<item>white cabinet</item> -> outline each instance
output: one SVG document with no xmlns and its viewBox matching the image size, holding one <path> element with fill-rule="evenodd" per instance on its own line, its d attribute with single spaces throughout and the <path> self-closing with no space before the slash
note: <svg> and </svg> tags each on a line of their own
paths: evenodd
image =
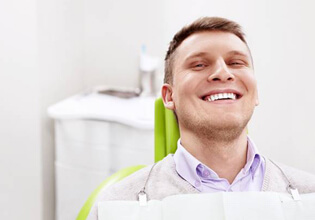
<svg viewBox="0 0 315 220">
<path fill-rule="evenodd" d="M 136 98 L 125 100 L 98 94 L 92 94 L 89 96 L 85 95 L 72 97 L 49 108 L 49 115 L 55 119 L 55 159 L 56 193 L 56 214 L 57 220 L 63 220 L 74 219 L 87 198 L 96 187 L 111 174 L 123 168 L 134 165 L 145 164 L 150 164 L 154 162 L 154 139 L 153 132 L 154 102 L 154 98 Z M 124 117 L 128 117 L 125 124 Z M 120 118 L 118 113 L 123 114 Z M 113 105 L 118 105 L 119 110 L 115 106 Z M 120 108 L 124 105 L 124 109 Z"/>
</svg>

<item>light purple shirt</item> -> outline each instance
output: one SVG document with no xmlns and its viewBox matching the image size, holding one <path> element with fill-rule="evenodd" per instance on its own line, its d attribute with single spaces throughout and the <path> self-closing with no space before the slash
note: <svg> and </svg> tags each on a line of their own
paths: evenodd
<svg viewBox="0 0 315 220">
<path fill-rule="evenodd" d="M 227 180 L 228 179 L 221 178 L 210 168 L 203 164 L 199 161 L 186 150 L 181 144 L 179 138 L 177 145 L 177 150 L 173 156 L 176 167 L 177 173 L 194 187 L 201 192 L 230 192 L 253 191 L 261 191 L 264 177 L 265 169 L 265 163 L 264 159 L 258 152 L 254 144 L 248 136 L 247 161 L 244 167 L 238 174 L 231 185 Z"/>
</svg>

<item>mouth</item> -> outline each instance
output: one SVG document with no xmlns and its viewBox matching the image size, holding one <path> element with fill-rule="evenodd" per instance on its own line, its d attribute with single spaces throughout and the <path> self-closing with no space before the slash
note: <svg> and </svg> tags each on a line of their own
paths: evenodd
<svg viewBox="0 0 315 220">
<path fill-rule="evenodd" d="M 216 92 L 218 93 L 213 93 L 206 95 L 202 97 L 203 100 L 209 102 L 215 102 L 223 100 L 237 100 L 241 98 L 242 96 L 242 95 L 236 92 Z"/>
</svg>

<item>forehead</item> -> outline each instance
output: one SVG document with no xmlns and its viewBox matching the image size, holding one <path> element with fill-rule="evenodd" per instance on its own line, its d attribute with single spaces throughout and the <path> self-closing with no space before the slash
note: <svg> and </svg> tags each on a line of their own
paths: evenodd
<svg viewBox="0 0 315 220">
<path fill-rule="evenodd" d="M 196 54 L 221 55 L 227 54 L 233 51 L 239 52 L 249 57 L 250 57 L 250 53 L 247 46 L 240 38 L 233 34 L 228 32 L 216 31 L 206 31 L 204 32 L 194 33 L 183 41 L 177 49 L 176 54 L 176 61 L 183 61 L 192 56 Z"/>
</svg>

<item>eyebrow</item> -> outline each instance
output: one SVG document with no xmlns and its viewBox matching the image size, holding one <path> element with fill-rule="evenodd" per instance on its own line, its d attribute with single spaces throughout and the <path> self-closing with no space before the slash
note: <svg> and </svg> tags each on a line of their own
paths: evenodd
<svg viewBox="0 0 315 220">
<path fill-rule="evenodd" d="M 240 51 L 234 50 L 229 52 L 226 54 L 231 55 L 238 55 L 242 56 L 250 58 L 248 57 L 251 57 L 247 54 Z"/>
<path fill-rule="evenodd" d="M 204 52 L 197 52 L 199 53 L 195 53 L 191 55 L 190 55 L 184 59 L 184 62 L 186 62 L 191 59 L 198 57 L 201 57 L 206 55 L 210 53 Z"/>
</svg>

